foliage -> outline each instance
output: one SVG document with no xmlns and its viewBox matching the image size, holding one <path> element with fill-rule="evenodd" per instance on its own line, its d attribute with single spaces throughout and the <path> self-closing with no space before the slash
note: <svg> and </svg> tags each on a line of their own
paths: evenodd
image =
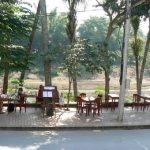
<svg viewBox="0 0 150 150">
<path fill-rule="evenodd" d="M 74 73 L 75 70 L 79 76 L 79 66 L 80 66 L 82 61 L 84 61 L 83 57 L 84 59 L 83 49 L 84 51 L 84 49 L 82 41 L 77 41 L 76 43 L 68 47 L 68 49 L 66 49 L 65 54 L 65 58 L 63 66 L 65 67 L 63 68 L 69 71 L 67 72 L 71 75 L 75 74 Z"/>
<path fill-rule="evenodd" d="M 140 23 L 140 19 L 139 16 L 135 15 L 134 14 L 131 18 L 131 20 L 132 26 L 134 30 L 134 34 L 136 34 L 135 36 L 136 36 L 139 28 Z"/>
<path fill-rule="evenodd" d="M 84 23 L 80 25 L 78 29 L 79 35 L 81 39 L 85 39 L 89 40 L 93 42 L 102 42 L 104 40 L 106 32 L 108 25 L 108 20 L 107 22 L 106 18 L 92 17 L 89 18 L 91 19 L 87 19 Z"/>
<path fill-rule="evenodd" d="M 5 64 L 9 65 L 9 67 L 13 70 L 15 69 L 16 71 L 20 69 L 24 66 L 22 61 L 22 57 L 23 57 L 25 52 L 23 46 L 23 41 L 22 39 L 27 36 L 30 30 L 30 24 L 31 20 L 26 16 L 27 14 L 27 10 L 20 6 L 8 3 L 0 3 L 0 30 L 1 34 L 0 39 L 0 47 L 1 51 L 0 56 L 0 65 L 1 69 L 4 69 L 5 68 Z"/>
<path fill-rule="evenodd" d="M 86 64 L 87 65 L 85 65 L 88 71 L 90 71 L 94 73 L 95 72 L 101 72 L 103 70 L 107 70 L 108 72 L 111 71 L 113 65 L 114 65 L 118 55 L 117 54 L 116 52 L 108 51 L 108 53 L 106 56 L 105 50 L 103 48 L 103 43 L 98 43 L 92 44 L 91 42 L 85 41 L 85 58 L 89 58 L 85 60 Z"/>
<path fill-rule="evenodd" d="M 63 92 L 64 96 L 64 97 L 65 103 L 68 98 L 68 92 Z M 70 101 L 73 102 L 74 102 L 74 98 L 73 93 L 70 93 L 69 97 L 70 95 Z"/>
<path fill-rule="evenodd" d="M 52 62 L 54 62 L 53 65 L 55 64 L 56 65 L 59 66 L 63 60 L 64 56 L 63 55 L 64 53 L 63 52 L 66 46 L 69 43 L 68 38 L 66 32 L 66 30 L 67 18 L 63 16 L 57 15 L 56 10 L 55 10 L 50 13 L 53 15 L 49 16 L 49 36 L 50 34 L 49 41 L 50 41 L 49 46 L 51 58 Z M 57 66 L 53 66 L 55 67 Z"/>
<path fill-rule="evenodd" d="M 82 24 L 80 25 L 78 30 L 80 38 L 83 39 L 87 39 L 87 40 L 92 42 L 93 44 L 96 43 L 102 43 L 104 42 L 108 27 L 109 23 L 109 22 L 106 18 L 100 17 L 101 18 L 97 17 L 91 17 L 91 18 L 87 20 Z M 120 49 L 120 45 L 118 44 L 122 43 L 122 39 L 123 35 L 122 29 L 119 29 L 119 28 L 113 32 L 111 36 L 110 41 L 108 44 L 109 45 L 109 49 L 112 51 L 116 51 Z"/>
<path fill-rule="evenodd" d="M 101 94 L 104 96 L 105 95 L 105 91 L 103 87 L 98 86 L 97 88 L 96 86 L 95 93 L 96 95 Z"/>
<path fill-rule="evenodd" d="M 54 10 L 49 14 L 52 14 L 48 17 L 49 35 L 49 53 L 51 58 L 52 68 L 52 76 L 56 76 L 58 71 L 56 68 L 60 67 L 64 60 L 64 51 L 69 42 L 68 41 L 67 35 L 66 32 L 66 24 L 67 20 L 66 17 L 59 15 L 56 12 L 56 10 Z M 35 38 L 34 36 L 33 49 L 37 50 L 36 51 L 36 55 L 35 53 L 36 58 L 34 60 L 34 64 L 37 64 L 36 65 L 36 69 L 35 66 L 31 66 L 33 72 L 35 73 L 42 74 L 42 76 L 44 72 L 43 67 L 43 55 L 44 55 L 42 50 L 40 42 L 41 40 L 41 28 L 39 27 L 36 31 Z"/>
<path fill-rule="evenodd" d="M 134 55 L 139 57 L 143 55 L 142 53 L 144 46 L 143 48 L 144 43 L 142 39 L 141 38 L 137 38 L 136 43 L 135 43 L 134 39 L 131 43 L 131 47 L 133 51 L 134 54 L 136 51 L 136 55 L 135 53 Z"/>
<path fill-rule="evenodd" d="M 144 2 L 140 3 L 141 0 L 132 0 L 131 3 L 132 8 L 131 11 L 132 15 L 142 16 L 141 17 L 143 16 L 146 17 L 148 17 L 149 3 L 148 5 L 149 0 L 145 0 Z"/>
</svg>

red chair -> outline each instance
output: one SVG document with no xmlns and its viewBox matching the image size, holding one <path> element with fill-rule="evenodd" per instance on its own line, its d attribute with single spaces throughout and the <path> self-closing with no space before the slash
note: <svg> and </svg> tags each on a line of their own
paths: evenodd
<svg viewBox="0 0 150 150">
<path fill-rule="evenodd" d="M 147 110 L 148 110 L 150 103 L 149 98 L 150 100 L 150 98 L 146 97 L 147 96 L 142 96 L 138 94 L 133 94 L 133 99 L 132 110 L 135 106 L 135 110 L 136 108 L 138 112 L 139 108 L 144 111 L 147 106 Z"/>
<path fill-rule="evenodd" d="M 14 103 L 15 111 L 16 113 L 16 107 L 19 107 L 20 109 L 20 113 L 22 109 L 23 106 L 25 110 L 26 113 L 26 99 L 25 95 L 20 95 L 19 97 L 19 101 L 18 99 L 17 102 Z"/>
<path fill-rule="evenodd" d="M 84 113 L 85 110 L 86 113 L 86 117 L 88 113 L 88 102 L 87 101 L 82 99 L 81 97 L 77 96 L 76 100 L 77 102 L 77 112 L 80 114 Z"/>
<path fill-rule="evenodd" d="M 93 112 L 93 118 L 94 116 L 96 113 L 96 111 L 99 117 L 100 113 L 100 110 L 102 114 L 102 97 L 99 97 L 95 99 L 91 104 L 91 108 L 90 108 Z"/>
<path fill-rule="evenodd" d="M 35 108 L 36 110 L 39 104 L 42 105 L 43 105 L 43 101 L 44 101 L 43 97 L 36 96 L 36 107 Z"/>
<path fill-rule="evenodd" d="M 107 111 L 110 106 L 111 108 L 111 110 L 115 110 L 115 108 L 118 104 L 118 101 L 119 97 L 117 96 L 113 96 L 113 97 L 108 94 L 106 94 L 105 97 L 105 104 Z M 115 93 L 115 95 L 116 95 L 116 94 Z"/>
</svg>

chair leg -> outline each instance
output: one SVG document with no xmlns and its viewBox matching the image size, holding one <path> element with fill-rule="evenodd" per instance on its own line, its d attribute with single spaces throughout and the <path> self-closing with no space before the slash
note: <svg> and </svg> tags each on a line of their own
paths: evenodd
<svg viewBox="0 0 150 150">
<path fill-rule="evenodd" d="M 100 116 L 100 109 L 98 109 L 98 116 Z"/>
<path fill-rule="evenodd" d="M 14 106 L 15 108 L 15 113 L 16 111 L 16 105 Z"/>
</svg>

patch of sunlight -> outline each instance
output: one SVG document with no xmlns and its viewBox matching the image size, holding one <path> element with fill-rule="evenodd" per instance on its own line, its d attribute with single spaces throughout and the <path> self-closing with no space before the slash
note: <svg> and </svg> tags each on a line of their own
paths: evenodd
<svg viewBox="0 0 150 150">
<path fill-rule="evenodd" d="M 133 117 L 135 118 L 135 114 L 131 115 L 130 114 L 130 118 L 134 118 Z"/>
<path fill-rule="evenodd" d="M 90 122 L 92 120 L 88 118 L 87 117 L 86 122 Z"/>
<path fill-rule="evenodd" d="M 39 146 L 29 146 L 25 148 L 20 147 L 16 147 L 4 146 L 0 146 L 0 150 L 35 150 L 39 149 Z"/>
<path fill-rule="evenodd" d="M 33 131 L 32 134 L 35 135 L 39 136 L 39 135 L 43 136 L 52 135 L 58 135 L 58 132 L 52 131 Z"/>
<path fill-rule="evenodd" d="M 97 132 L 98 133 L 102 132 L 102 130 L 93 130 L 93 132 Z"/>
</svg>

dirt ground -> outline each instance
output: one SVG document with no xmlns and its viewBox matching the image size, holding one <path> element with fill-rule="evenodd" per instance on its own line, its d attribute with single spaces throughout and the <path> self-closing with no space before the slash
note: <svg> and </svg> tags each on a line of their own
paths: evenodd
<svg viewBox="0 0 150 150">
<path fill-rule="evenodd" d="M 104 74 L 98 74 L 96 75 L 92 75 L 94 76 L 90 79 L 84 80 L 78 80 L 78 88 L 79 92 L 83 92 L 94 93 L 97 87 L 100 87 L 104 89 L 105 81 Z M 133 68 L 129 68 L 127 71 L 127 83 L 126 81 L 127 87 L 126 94 L 131 96 L 132 94 L 136 92 L 136 86 L 135 73 L 135 69 Z M 119 81 L 120 77 L 119 69 L 118 68 L 114 68 L 112 74 L 111 72 L 110 81 L 110 92 L 115 93 L 119 93 L 120 85 Z M 57 86 L 59 91 L 60 90 L 67 91 L 68 89 L 68 78 L 62 74 L 60 74 L 60 76 L 52 79 L 52 84 Z M 143 81 L 143 87 L 142 87 L 144 94 L 149 94 L 150 90 L 150 85 L 149 70 L 145 72 L 145 75 Z M 44 81 L 39 79 L 38 76 L 34 75 L 29 75 L 27 80 L 26 81 L 27 84 L 38 87 L 40 83 L 41 84 L 44 84 Z"/>
</svg>

